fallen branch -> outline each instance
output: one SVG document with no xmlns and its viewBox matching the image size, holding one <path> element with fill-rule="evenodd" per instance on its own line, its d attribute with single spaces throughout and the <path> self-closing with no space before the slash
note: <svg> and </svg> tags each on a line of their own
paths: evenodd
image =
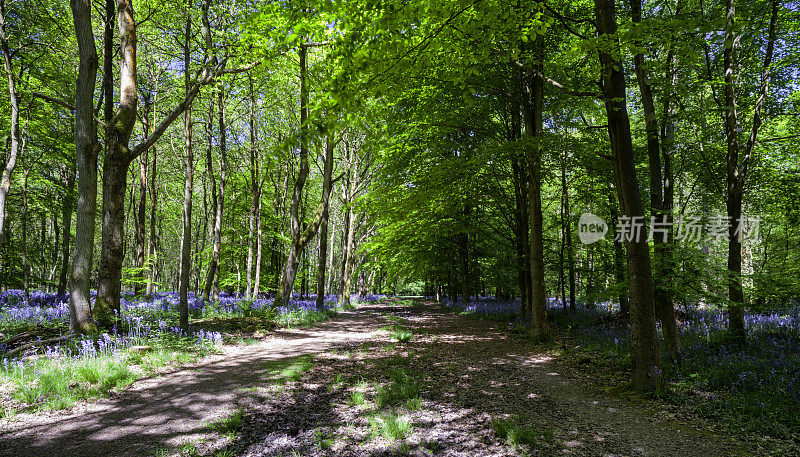
<svg viewBox="0 0 800 457">
<path fill-rule="evenodd" d="M 21 346 L 13 350 L 6 353 L 3 357 L 8 358 L 12 358 L 16 356 L 22 352 L 32 347 L 39 345 L 43 345 L 57 343 L 65 341 L 69 339 L 71 335 L 66 335 L 64 336 L 58 337 L 45 340 L 39 341 Z"/>
</svg>

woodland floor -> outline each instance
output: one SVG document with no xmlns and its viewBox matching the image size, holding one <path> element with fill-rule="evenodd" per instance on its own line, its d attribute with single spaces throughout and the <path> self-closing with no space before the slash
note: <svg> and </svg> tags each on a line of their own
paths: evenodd
<svg viewBox="0 0 800 457">
<path fill-rule="evenodd" d="M 425 302 L 409 308 L 384 303 L 358 307 L 314 328 L 278 331 L 250 345 L 225 346 L 222 354 L 208 357 L 193 366 L 139 381 L 106 400 L 88 402 L 67 411 L 18 415 L 0 421 L 0 456 L 77 456 L 220 455 L 237 456 L 322 455 L 396 455 L 503 456 L 507 455 L 666 456 L 717 456 L 761 454 L 751 445 L 689 423 L 664 418 L 641 401 L 624 400 L 591 387 L 588 382 L 523 339 L 516 339 L 493 322 L 468 319 Z M 374 400 L 377 387 L 388 382 L 387 373 L 399 369 L 413 377 L 420 400 L 418 407 L 393 406 L 386 408 L 410 420 L 414 431 L 404 440 L 392 442 L 374 432 L 377 417 L 382 417 Z M 516 414 L 534 433 L 525 446 L 512 446 L 494 432 L 491 421 Z M 385 327 L 398 324 L 413 331 L 413 338 L 405 343 L 394 343 Z M 211 427 L 241 410 L 241 423 L 234 424 L 235 435 Z M 355 407 L 352 399 L 358 385 L 367 401 Z"/>
</svg>

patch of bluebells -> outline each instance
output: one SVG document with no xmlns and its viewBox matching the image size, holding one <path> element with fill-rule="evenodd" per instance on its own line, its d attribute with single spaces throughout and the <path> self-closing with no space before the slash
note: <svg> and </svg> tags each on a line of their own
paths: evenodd
<svg viewBox="0 0 800 457">
<path fill-rule="evenodd" d="M 115 326 L 112 330 L 113 337 L 106 334 L 96 341 L 83 339 L 74 340 L 77 350 L 64 346 L 53 350 L 62 351 L 61 356 L 88 357 L 98 353 L 106 353 L 109 347 L 118 352 L 138 342 L 164 334 L 171 334 L 185 337 L 194 336 L 196 346 L 208 347 L 222 344 L 222 335 L 218 332 L 210 332 L 200 329 L 188 336 L 181 328 L 170 324 L 178 314 L 179 296 L 178 292 L 156 292 L 148 299 L 123 293 L 121 297 L 119 319 L 125 331 L 121 331 Z M 69 319 L 68 295 L 61 295 L 36 291 L 30 293 L 31 301 L 26 305 L 24 292 L 20 290 L 0 291 L 0 328 L 40 325 L 65 326 Z M 188 296 L 188 305 L 190 314 L 197 317 L 207 317 L 217 315 L 241 315 L 244 309 L 253 310 L 266 310 L 273 307 L 274 299 L 263 292 L 251 301 L 222 292 L 218 301 L 204 300 L 190 292 Z M 317 307 L 314 293 L 303 298 L 295 292 L 287 305 L 276 308 L 277 319 L 286 321 L 299 314 L 325 312 L 337 307 L 338 295 L 325 295 L 322 307 Z M 363 297 L 354 296 L 354 301 L 373 302 L 384 300 L 386 296 L 369 294 Z M 46 357 L 49 353 L 52 349 L 45 348 Z M 92 290 L 92 297 L 96 296 L 96 292 Z"/>
<path fill-rule="evenodd" d="M 511 319 L 520 314 L 521 307 L 521 303 L 519 299 L 510 299 L 504 300 L 491 297 L 479 297 L 468 302 L 461 300 L 454 301 L 450 300 L 443 300 L 443 305 L 457 312 L 466 314 L 490 317 L 503 318 Z"/>
</svg>

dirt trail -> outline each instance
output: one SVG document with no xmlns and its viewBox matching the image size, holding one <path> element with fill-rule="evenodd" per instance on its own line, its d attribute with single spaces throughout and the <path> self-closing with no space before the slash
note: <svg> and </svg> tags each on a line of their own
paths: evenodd
<svg viewBox="0 0 800 457">
<path fill-rule="evenodd" d="M 341 312 L 337 318 L 310 329 L 294 330 L 279 330 L 258 344 L 237 346 L 224 346 L 224 354 L 207 357 L 195 366 L 161 376 L 138 381 L 129 388 L 111 398 L 77 406 L 73 410 L 38 414 L 21 414 L 0 422 L 0 456 L 40 456 L 44 457 L 67 456 L 133 456 L 152 455 L 156 450 L 179 445 L 206 436 L 209 423 L 224 417 L 236 409 L 241 399 L 247 396 L 246 388 L 264 383 L 274 368 L 273 362 L 306 354 L 318 353 L 344 344 L 360 343 L 371 340 L 383 321 L 363 312 Z"/>
<path fill-rule="evenodd" d="M 649 412 L 597 392 L 560 372 L 552 361 L 533 353 L 527 342 L 512 339 L 490 322 L 466 319 L 428 304 L 414 309 L 374 304 L 340 316 L 312 329 L 281 331 L 255 345 L 225 347 L 225 354 L 205 359 L 195 366 L 160 377 L 142 380 L 116 396 L 64 412 L 19 416 L 0 422 L 0 456 L 130 456 L 153 455 L 154 451 L 208 438 L 208 424 L 227 415 L 243 404 L 247 408 L 241 432 L 229 450 L 246 456 L 283 455 L 389 455 L 399 451 L 422 455 L 519 455 L 517 451 L 494 437 L 489 420 L 509 414 L 524 415 L 535 426 L 553 435 L 532 451 L 538 455 L 582 455 L 725 456 L 744 452 L 726 439 L 700 432 L 687 425 L 653 420 Z M 422 409 L 414 414 L 415 430 L 404 449 L 369 438 L 369 421 L 363 411 L 347 405 L 348 391 L 331 384 L 334 374 L 345 380 L 381 375 L 400 355 L 425 379 Z M 268 382 L 275 362 L 306 354 L 316 354 L 318 362 L 294 388 L 255 396 L 254 390 Z M 380 313 L 398 315 L 416 335 L 410 343 L 388 347 L 388 333 L 379 329 L 388 322 Z M 332 445 L 319 445 L 320 430 L 345 430 L 348 435 Z"/>
</svg>

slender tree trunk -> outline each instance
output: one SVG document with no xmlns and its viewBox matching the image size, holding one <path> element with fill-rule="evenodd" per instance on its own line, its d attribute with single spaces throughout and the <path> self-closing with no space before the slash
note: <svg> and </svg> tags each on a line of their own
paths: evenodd
<svg viewBox="0 0 800 457">
<path fill-rule="evenodd" d="M 331 227 L 329 231 L 330 235 L 330 239 L 327 251 L 328 252 L 327 259 L 327 271 L 331 274 L 328 274 L 326 280 L 327 284 L 326 291 L 329 293 L 338 293 L 338 291 L 334 289 L 334 285 L 337 279 L 336 272 L 334 267 L 335 249 L 336 244 L 335 243 L 337 231 L 336 230 L 336 218 L 333 218 L 330 222 Z"/>
<path fill-rule="evenodd" d="M 157 240 L 156 233 L 156 220 L 157 198 L 156 184 L 157 170 L 157 150 L 155 146 L 150 147 L 153 158 L 151 166 L 151 175 L 149 184 L 150 202 L 150 208 L 149 223 L 150 229 L 148 245 L 148 254 L 147 258 L 148 276 L 146 292 L 146 299 L 151 299 L 154 291 L 156 271 L 157 271 L 156 244 Z"/>
<path fill-rule="evenodd" d="M 262 208 L 261 189 L 260 187 L 258 193 L 259 193 L 256 217 L 256 246 L 255 273 L 253 293 L 253 298 L 257 298 L 260 290 L 261 267 L 262 259 L 262 216 L 261 218 Z"/>
<path fill-rule="evenodd" d="M 298 268 L 301 252 L 298 252 L 298 240 L 301 230 L 300 209 L 304 186 L 309 172 L 308 153 L 308 103 L 307 68 L 307 48 L 304 44 L 298 50 L 300 65 L 300 163 L 297 177 L 294 184 L 290 209 L 290 234 L 291 240 L 287 257 L 274 304 L 287 306 L 292 295 L 292 291 Z"/>
<path fill-rule="evenodd" d="M 147 167 L 149 161 L 147 155 L 147 150 L 139 158 L 139 171 L 140 175 L 139 186 L 139 200 L 136 208 L 135 227 L 136 276 L 134 290 L 136 295 L 141 294 L 145 286 L 145 267 L 146 219 L 147 178 L 148 178 Z"/>
<path fill-rule="evenodd" d="M 11 64 L 11 60 L 12 56 L 9 48 L 9 39 L 6 29 L 6 13 L 5 8 L 6 4 L 6 0 L 0 0 L 0 45 L 2 46 L 4 70 L 7 76 L 9 90 L 11 114 L 10 119 L 10 140 L 11 146 L 7 161 L 0 180 L 0 250 L 3 246 L 7 196 L 10 190 L 11 179 L 20 151 L 20 126 L 19 122 L 20 116 L 20 96 L 17 90 L 14 71 Z"/>
<path fill-rule="evenodd" d="M 602 37 L 613 37 L 614 51 L 600 50 L 600 59 L 602 74 L 602 83 L 612 150 L 614 154 L 616 179 L 620 186 L 623 214 L 631 218 L 643 218 L 644 213 L 635 170 L 635 162 L 626 99 L 626 83 L 622 63 L 619 57 L 619 43 L 616 37 L 617 25 L 613 0 L 595 0 L 595 7 L 598 35 Z M 631 333 L 631 353 L 634 388 L 640 391 L 652 391 L 664 385 L 654 317 L 652 277 L 648 241 L 643 237 L 626 237 L 629 287 L 631 303 L 630 321 Z"/>
<path fill-rule="evenodd" d="M 319 244 L 316 307 L 321 309 L 324 304 L 326 277 L 326 268 L 328 260 L 328 226 L 330 215 L 330 203 L 328 199 L 324 206 L 319 231 Z M 329 133 L 326 140 L 325 149 L 325 170 L 331 170 L 328 174 L 323 177 L 323 193 L 331 194 L 332 188 L 333 155 L 335 146 L 333 134 Z"/>
<path fill-rule="evenodd" d="M 185 175 L 182 220 L 181 254 L 179 288 L 179 316 L 181 329 L 188 330 L 188 293 L 191 269 L 192 223 L 192 206 L 194 162 L 193 149 L 193 125 L 191 115 L 191 109 L 187 109 L 184 114 L 184 145 L 185 149 L 184 166 Z M 190 57 L 191 16 L 187 15 L 185 28 L 184 63 L 185 88 L 188 93 L 191 84 L 189 68 L 191 61 Z"/>
<path fill-rule="evenodd" d="M 139 158 L 139 197 L 135 217 L 135 266 L 137 270 L 136 279 L 134 290 L 135 294 L 140 295 L 144 289 L 148 297 L 150 294 L 145 287 L 149 287 L 149 282 L 150 275 L 144 271 L 148 268 L 146 263 L 149 259 L 149 253 L 146 245 L 147 237 L 146 233 L 147 195 L 149 191 L 148 184 L 148 168 L 149 164 L 148 151 L 144 151 Z M 150 134 L 154 126 L 155 119 L 150 120 L 150 115 L 153 110 L 153 99 L 154 95 L 147 91 L 144 95 L 144 122 L 143 129 L 146 134 Z"/>
<path fill-rule="evenodd" d="M 656 218 L 657 224 L 663 224 L 671 231 L 672 213 L 665 208 L 662 190 L 662 182 L 671 187 L 671 181 L 662 180 L 661 147 L 659 143 L 659 126 L 656 116 L 654 99 L 645 68 L 645 58 L 641 48 L 641 44 L 637 39 L 636 44 L 638 50 L 634 55 L 634 66 L 643 106 L 649 165 L 651 214 Z M 670 242 L 671 236 L 660 230 L 653 231 L 655 276 L 654 281 L 654 297 L 656 313 L 660 319 L 668 356 L 674 362 L 679 362 L 681 358 L 680 340 L 678 335 L 676 317 L 671 292 L 668 260 L 672 257 Z M 642 0 L 630 0 L 632 19 L 637 24 L 642 22 Z"/>
<path fill-rule="evenodd" d="M 70 331 L 78 333 L 88 333 L 95 330 L 95 325 L 91 318 L 91 307 L 89 290 L 94 243 L 97 188 L 97 158 L 99 147 L 93 109 L 94 90 L 98 67 L 98 61 L 91 21 L 91 3 L 87 0 L 70 0 L 78 48 L 79 64 L 75 100 L 75 129 L 76 169 L 78 176 L 78 190 L 75 244 L 70 271 Z"/>
<path fill-rule="evenodd" d="M 345 283 L 345 276 L 346 260 L 348 256 L 348 245 L 347 241 L 351 222 L 349 208 L 349 192 L 351 187 L 350 182 L 351 179 L 348 167 L 347 176 L 347 180 L 345 188 L 343 189 L 344 201 L 343 215 L 344 219 L 343 224 L 343 228 L 341 240 L 342 246 L 341 251 L 339 269 L 339 281 L 337 290 L 339 295 L 339 300 L 341 301 Z M 449 286 L 452 282 L 448 282 Z"/>
<path fill-rule="evenodd" d="M 566 243 L 567 257 L 568 282 L 569 290 L 569 309 L 574 312 L 576 308 L 576 286 L 575 261 L 572 238 L 572 218 L 570 206 L 570 196 L 566 178 L 562 182 L 562 188 L 564 200 L 565 225 L 564 228 L 565 232 L 564 235 Z M 564 171 L 566 175 L 566 167 Z"/>
<path fill-rule="evenodd" d="M 23 199 L 22 216 L 22 225 L 21 229 L 22 235 L 22 261 L 23 283 L 23 287 L 26 305 L 30 307 L 30 267 L 28 263 L 28 248 L 27 244 L 28 220 L 28 180 L 30 169 L 26 167 L 23 172 L 24 176 L 22 194 Z"/>
<path fill-rule="evenodd" d="M 245 295 L 246 299 L 252 299 L 252 285 L 253 283 L 252 276 L 254 256 L 255 226 L 255 220 L 257 208 L 257 200 L 258 198 L 255 184 L 253 184 L 251 188 L 251 204 L 248 216 L 248 244 L 246 270 L 246 284 Z M 251 178 L 254 183 L 255 181 L 255 172 L 251 172 Z"/>
<path fill-rule="evenodd" d="M 75 180 L 75 169 L 71 166 L 65 166 L 66 172 L 66 194 L 62 204 L 61 224 L 63 233 L 61 241 L 61 267 L 57 292 L 59 296 L 66 293 L 69 264 L 69 255 L 71 232 L 72 218 L 72 214 L 74 206 Z"/>
<path fill-rule="evenodd" d="M 560 303 L 564 312 L 567 312 L 566 295 L 566 280 L 564 272 L 565 261 L 565 249 L 566 245 L 565 240 L 566 235 L 565 224 L 564 201 L 563 192 L 560 198 L 559 215 L 560 232 L 559 261 L 559 283 Z M 561 174 L 562 182 L 565 181 L 564 176 L 565 175 L 563 166 L 562 165 Z"/>
<path fill-rule="evenodd" d="M 346 242 L 343 277 L 343 284 L 341 293 L 340 302 L 343 306 L 347 306 L 351 304 L 351 288 L 353 272 L 353 267 L 355 240 L 356 224 L 352 198 L 352 194 L 354 187 L 354 183 L 355 179 L 353 179 L 351 185 L 351 199 L 348 203 L 347 207 L 348 217 Z"/>
<path fill-rule="evenodd" d="M 205 301 L 209 299 L 217 272 L 221 245 L 218 241 L 218 236 L 217 227 L 221 224 L 218 197 L 216 179 L 213 165 L 212 144 L 212 127 L 215 115 L 213 96 L 212 98 L 209 110 L 209 119 L 206 125 L 206 129 L 208 141 L 206 149 L 206 163 L 211 189 L 211 205 L 214 218 L 212 225 L 212 255 L 208 267 L 206 278 L 202 295 L 202 300 Z"/>
<path fill-rule="evenodd" d="M 736 98 L 736 86 L 738 78 L 735 59 L 740 37 L 735 24 L 735 0 L 726 0 L 726 29 L 724 52 L 724 70 L 725 94 L 724 122 L 727 145 L 727 197 L 726 206 L 728 219 L 730 223 L 728 238 L 728 254 L 727 265 L 730 277 L 728 286 L 729 298 L 729 328 L 735 339 L 744 342 L 746 335 L 744 316 L 744 296 L 741 278 L 742 262 L 742 250 L 741 235 L 737 230 L 742 220 L 742 207 L 745 181 L 754 146 L 762 121 L 761 112 L 769 87 L 774 46 L 776 35 L 779 0 L 771 0 L 771 12 L 767 46 L 762 70 L 760 92 L 754 108 L 753 121 L 749 137 L 743 152 L 743 159 L 739 161 L 740 146 L 738 129 L 739 125 Z"/>
<path fill-rule="evenodd" d="M 624 248 L 622 240 L 615 237 L 614 242 L 614 276 L 617 287 L 625 283 L 625 257 Z M 619 219 L 614 189 L 609 189 L 609 204 L 611 220 L 611 227 L 617 227 Z M 621 289 L 618 299 L 620 304 L 620 315 L 628 317 L 630 313 L 630 305 L 626 291 Z"/>
</svg>

